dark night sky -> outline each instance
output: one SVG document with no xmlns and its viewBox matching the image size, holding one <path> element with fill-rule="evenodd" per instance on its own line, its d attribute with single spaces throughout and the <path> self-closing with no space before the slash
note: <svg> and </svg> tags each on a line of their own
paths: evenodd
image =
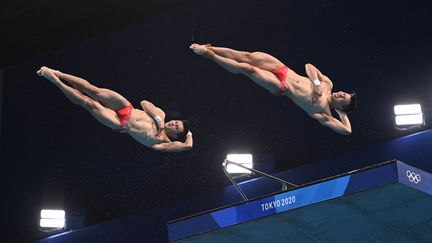
<svg viewBox="0 0 432 243">
<path fill-rule="evenodd" d="M 398 102 L 420 102 L 430 124 L 432 96 L 432 35 L 430 26 L 432 7 L 425 1 L 352 2 L 344 1 L 285 1 L 281 0 L 259 1 L 233 1 L 224 0 L 191 2 L 149 15 L 120 23 L 108 31 L 92 33 L 86 26 L 98 27 L 102 22 L 79 23 L 81 27 L 54 29 L 55 25 L 35 25 L 47 40 L 39 43 L 39 51 L 9 63 L 5 69 L 1 141 L 2 181 L 6 188 L 6 205 L 20 210 L 21 219 L 31 217 L 33 221 L 17 220 L 18 228 L 34 233 L 33 224 L 43 206 L 63 206 L 69 211 L 87 209 L 87 223 L 92 224 L 216 189 L 229 184 L 219 166 L 228 152 L 251 152 L 255 157 L 273 156 L 275 169 L 279 171 L 322 159 L 331 158 L 337 154 L 387 141 L 406 134 L 393 129 L 392 106 Z M 311 62 L 333 80 L 335 90 L 357 91 L 359 97 L 359 109 L 350 116 L 354 134 L 342 137 L 314 121 L 286 98 L 274 97 L 245 77 L 231 74 L 211 62 L 196 56 L 188 48 L 191 42 L 206 43 L 251 51 L 260 50 L 274 55 L 299 74 L 305 74 L 304 63 Z M 189 118 L 194 136 L 194 149 L 188 152 L 171 154 L 153 151 L 139 144 L 127 135 L 115 133 L 97 123 L 83 108 L 73 105 L 49 82 L 36 76 L 35 72 L 44 65 L 83 77 L 96 85 L 116 90 L 137 107 L 142 99 L 149 100 L 166 111 L 169 118 Z M 61 45 L 52 43 L 58 34 L 74 41 Z M 96 11 L 97 6 L 91 6 L 87 12 Z M 42 18 L 47 20 L 52 13 L 48 12 Z"/>
</svg>

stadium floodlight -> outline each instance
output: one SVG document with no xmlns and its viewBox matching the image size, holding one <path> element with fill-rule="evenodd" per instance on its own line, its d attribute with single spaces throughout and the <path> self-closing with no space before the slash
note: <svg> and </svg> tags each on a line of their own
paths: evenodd
<svg viewBox="0 0 432 243">
<path fill-rule="evenodd" d="M 409 104 L 407 105 L 395 105 L 394 107 L 395 123 L 397 128 L 409 128 L 414 126 L 423 125 L 424 125 L 424 118 L 420 104 Z"/>
<path fill-rule="evenodd" d="M 46 229 L 61 229 L 65 227 L 65 211 L 63 210 L 58 210 L 42 209 L 40 215 L 40 227 Z"/>
<path fill-rule="evenodd" d="M 226 160 L 240 164 L 248 168 L 253 168 L 253 159 L 252 154 L 229 154 L 226 156 Z M 231 174 L 249 174 L 253 173 L 251 171 L 230 163 L 227 163 L 226 167 L 226 171 Z"/>
</svg>

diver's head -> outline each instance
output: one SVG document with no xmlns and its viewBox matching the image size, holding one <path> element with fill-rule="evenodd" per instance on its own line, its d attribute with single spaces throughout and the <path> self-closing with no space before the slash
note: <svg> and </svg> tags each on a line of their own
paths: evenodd
<svg viewBox="0 0 432 243">
<path fill-rule="evenodd" d="M 345 92 L 340 91 L 338 92 L 332 93 L 331 98 L 331 104 L 332 108 L 348 113 L 353 111 L 356 109 L 357 105 L 357 97 L 355 92 L 351 93 L 350 94 Z"/>
<path fill-rule="evenodd" d="M 189 125 L 187 120 L 172 120 L 170 121 L 165 123 L 165 131 L 170 140 L 175 141 L 179 141 L 184 142 L 186 138 L 186 136 L 189 131 Z"/>
</svg>

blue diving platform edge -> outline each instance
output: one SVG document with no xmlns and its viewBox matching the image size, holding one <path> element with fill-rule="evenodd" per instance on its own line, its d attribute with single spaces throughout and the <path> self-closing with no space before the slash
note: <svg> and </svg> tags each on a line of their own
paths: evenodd
<svg viewBox="0 0 432 243">
<path fill-rule="evenodd" d="M 428 194 L 432 196 L 432 174 L 396 160 L 393 160 L 373 165 L 313 182 L 281 192 L 278 192 L 251 200 L 234 204 L 167 222 L 168 230 L 168 237 L 169 241 L 175 241 L 242 223 L 294 209 L 340 197 L 362 191 L 393 183 L 400 183 L 408 186 Z"/>
</svg>

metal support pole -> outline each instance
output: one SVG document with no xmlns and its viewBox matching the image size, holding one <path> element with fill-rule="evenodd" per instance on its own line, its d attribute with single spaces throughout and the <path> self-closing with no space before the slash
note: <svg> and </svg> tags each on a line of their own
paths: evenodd
<svg viewBox="0 0 432 243">
<path fill-rule="evenodd" d="M 235 187 L 244 200 L 245 201 L 249 200 L 248 199 L 242 190 L 236 182 L 226 170 L 224 167 L 224 172 L 230 180 L 231 182 Z"/>
<path fill-rule="evenodd" d="M 292 183 L 278 178 L 271 175 L 265 173 L 252 168 L 249 168 L 245 166 L 238 163 L 227 160 L 225 160 L 224 163 L 225 166 L 229 164 L 227 163 L 230 163 L 240 167 L 258 174 L 269 178 L 277 181 L 283 184 L 292 186 L 293 187 L 297 187 L 297 185 Z"/>
<path fill-rule="evenodd" d="M 296 187 L 298 186 L 294 184 L 284 180 L 278 178 L 260 171 L 250 168 L 247 167 L 238 163 L 227 160 L 225 160 L 222 164 L 224 172 L 239 193 L 243 199 L 244 201 L 248 201 L 248 199 L 245 194 L 237 183 L 234 179 L 228 172 L 226 169 L 228 164 L 230 163 L 250 171 L 252 171 L 252 172 L 282 183 L 282 190 L 284 191 L 288 189 L 288 184 L 292 187 Z"/>
</svg>

